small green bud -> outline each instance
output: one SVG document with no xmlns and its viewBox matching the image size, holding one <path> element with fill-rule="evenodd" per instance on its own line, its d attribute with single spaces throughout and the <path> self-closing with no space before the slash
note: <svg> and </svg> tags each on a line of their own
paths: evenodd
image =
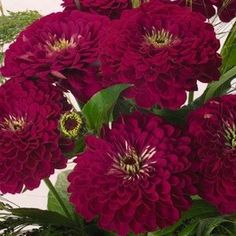
<svg viewBox="0 0 236 236">
<path fill-rule="evenodd" d="M 84 135 L 86 131 L 86 122 L 81 112 L 73 111 L 69 111 L 71 112 L 67 112 L 62 115 L 59 122 L 59 126 L 60 130 L 63 135 L 63 136 L 67 137 L 71 139 L 75 139 Z"/>
</svg>

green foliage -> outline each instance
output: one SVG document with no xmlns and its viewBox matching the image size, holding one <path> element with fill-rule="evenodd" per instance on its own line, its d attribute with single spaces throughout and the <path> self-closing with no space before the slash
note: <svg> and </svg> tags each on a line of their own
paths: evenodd
<svg viewBox="0 0 236 236">
<path fill-rule="evenodd" d="M 56 183 L 54 186 L 56 190 L 59 194 L 64 204 L 72 217 L 73 216 L 75 215 L 74 207 L 70 204 L 69 200 L 69 196 L 67 191 L 68 185 L 69 184 L 67 178 L 67 177 L 70 172 L 70 170 L 68 170 L 63 172 L 58 175 Z M 48 210 L 59 213 L 60 214 L 65 216 L 66 217 L 65 213 L 61 206 L 55 198 L 52 192 L 50 191 L 49 190 L 48 199 Z"/>
<path fill-rule="evenodd" d="M 231 88 L 231 83 L 232 79 L 234 79 L 236 75 L 236 66 L 235 66 L 221 76 L 220 80 L 210 84 L 209 85 L 208 87 L 204 98 L 205 102 L 209 100 L 210 98 L 222 95 L 226 92 Z"/>
<path fill-rule="evenodd" d="M 210 98 L 220 96 L 224 94 L 228 91 L 230 90 L 232 81 L 236 76 L 236 22 L 235 22 L 223 46 L 221 53 L 223 61 L 222 60 L 221 73 L 221 77 L 219 81 L 215 81 L 209 84 L 206 89 L 204 93 L 200 98 L 199 101 L 204 102 L 208 101 Z"/>
<path fill-rule="evenodd" d="M 214 207 L 207 203 L 202 200 L 195 200 L 191 209 L 182 215 L 181 219 L 174 225 L 162 230 L 156 231 L 158 232 L 149 233 L 148 236 L 236 236 L 236 223 L 234 217 L 222 216 L 217 211 Z"/>
<path fill-rule="evenodd" d="M 180 125 L 185 125 L 185 124 L 187 117 L 188 113 L 192 110 L 192 108 L 189 104 L 189 106 L 185 106 L 176 111 L 174 111 L 166 109 L 157 109 L 155 108 L 151 111 L 155 114 L 162 117 L 169 122 L 173 124 Z"/>
<path fill-rule="evenodd" d="M 150 233 L 149 236 L 194 236 L 196 235 L 190 233 L 195 232 L 196 227 L 199 225 L 199 221 L 207 218 L 217 216 L 218 218 L 219 214 L 218 211 L 211 205 L 202 200 L 195 200 L 190 210 L 184 213 L 183 214 L 180 220 L 175 224 L 169 227 L 154 233 Z"/>
<path fill-rule="evenodd" d="M 47 236 L 45 235 L 56 236 L 84 236 L 87 234 L 81 229 L 80 225 L 75 222 L 56 212 L 44 210 L 33 208 L 14 208 L 8 203 L 4 202 L 0 202 L 0 212 L 1 210 L 0 219 L 0 235 L 6 236 L 21 235 L 34 235 Z M 29 231 L 23 232 L 23 229 L 28 226 L 40 226 L 39 228 Z"/>
<path fill-rule="evenodd" d="M 102 125 L 107 123 L 112 120 L 113 113 L 114 107 L 121 93 L 131 85 L 125 84 L 118 84 L 102 90 L 95 94 L 84 106 L 82 110 L 82 112 L 84 115 L 87 121 L 87 125 L 89 129 L 90 129 L 96 132 L 94 133 L 99 133 L 102 126 Z"/>
<path fill-rule="evenodd" d="M 132 3 L 133 8 L 137 8 L 141 5 L 141 1 L 139 0 L 133 0 L 131 1 Z"/>
<path fill-rule="evenodd" d="M 9 43 L 17 36 L 19 32 L 21 32 L 24 28 L 37 19 L 40 18 L 40 14 L 36 11 L 13 12 L 12 12 L 8 11 L 8 15 L 4 15 L 0 16 L 0 45 L 4 45 L 4 44 Z"/>
<path fill-rule="evenodd" d="M 48 225 L 50 226 L 39 227 L 41 228 L 30 230 L 32 231 L 27 231 L 21 234 L 20 236 L 81 236 L 80 231 L 79 233 L 76 229 L 64 226 L 60 226 Z"/>
<path fill-rule="evenodd" d="M 236 67 L 236 21 L 230 31 L 221 52 L 222 57 L 223 61 L 223 63 L 221 69 L 222 74 L 226 73 L 228 71 L 234 67 L 235 65 Z"/>
</svg>

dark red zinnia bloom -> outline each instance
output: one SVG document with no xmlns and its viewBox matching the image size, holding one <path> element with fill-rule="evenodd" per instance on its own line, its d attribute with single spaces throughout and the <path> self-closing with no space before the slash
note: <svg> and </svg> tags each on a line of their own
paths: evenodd
<svg viewBox="0 0 236 236">
<path fill-rule="evenodd" d="M 33 81 L 27 80 L 21 81 L 13 79 L 8 81 L 0 87 L 0 170 L 0 191 L 3 193 L 20 193 L 23 188 L 31 190 L 38 187 L 41 180 L 48 177 L 54 173 L 55 168 L 60 169 L 66 166 L 66 159 L 59 148 L 59 140 L 60 134 L 58 128 L 58 121 L 62 112 L 70 108 L 65 99 L 61 90 L 54 86 L 41 81 Z"/>
<path fill-rule="evenodd" d="M 89 83 L 91 76 L 96 82 L 98 71 L 98 65 L 97 61 L 98 55 L 97 51 L 98 43 L 102 34 L 104 25 L 108 23 L 109 19 L 104 16 L 94 15 L 77 11 L 69 11 L 61 13 L 55 13 L 42 18 L 34 23 L 20 34 L 16 41 L 11 45 L 5 56 L 5 65 L 1 70 L 2 74 L 7 77 L 24 77 L 22 78 L 37 77 L 43 79 L 55 81 L 56 79 L 64 82 L 60 82 L 70 90 L 72 86 L 72 91 L 75 95 L 79 94 L 85 100 L 95 92 L 97 91 L 97 85 L 85 86 Z M 84 97 L 83 93 L 85 87 Z M 70 81 L 70 75 L 72 78 Z"/>
<path fill-rule="evenodd" d="M 195 168 L 200 177 L 198 185 L 199 187 L 199 193 L 201 197 L 215 205 L 222 213 L 232 213 L 236 211 L 236 160 L 235 162 L 236 154 L 236 95 L 227 95 L 213 100 L 212 100 L 192 113 L 188 120 L 188 131 L 193 140 L 193 151 L 192 155 L 194 158 Z"/>
<path fill-rule="evenodd" d="M 119 18 L 121 14 L 124 10 L 132 8 L 132 1 L 130 0 L 78 0 L 76 4 L 76 0 L 62 0 L 65 2 L 61 5 L 65 7 L 65 10 L 79 9 L 78 8 L 82 11 L 88 12 L 95 13 L 108 16 L 112 19 Z"/>
<path fill-rule="evenodd" d="M 120 20 L 113 21 L 102 41 L 100 47 L 100 54 L 104 84 L 114 84 L 118 82 L 131 83 L 135 85 L 126 94 L 127 97 L 135 98 L 138 105 L 145 107 L 150 107 L 157 104 L 165 108 L 175 109 L 181 106 L 186 100 L 186 91 L 197 90 L 197 81 L 208 83 L 213 80 L 218 80 L 220 75 L 218 68 L 221 63 L 221 59 L 217 52 L 220 45 L 215 35 L 213 26 L 205 22 L 205 18 L 197 13 L 192 13 L 189 9 L 169 4 L 163 4 L 157 1 L 154 1 L 143 5 L 139 8 L 135 10 L 127 11 L 123 14 Z"/>
<path fill-rule="evenodd" d="M 236 15 L 236 0 L 192 0 L 191 3 L 191 7 L 193 11 L 199 12 L 208 18 L 210 18 L 217 14 L 218 14 L 219 18 L 224 22 L 228 22 L 232 20 Z M 191 1 L 187 2 L 184 0 L 173 0 L 175 1 L 169 0 L 158 0 L 167 3 L 177 4 L 181 6 L 189 6 L 190 8 L 190 2 Z M 152 0 L 155 1 L 157 1 L 156 0 Z"/>
<path fill-rule="evenodd" d="M 98 217 L 98 223 L 100 227 L 106 230 L 113 231 L 122 236 L 126 236 L 130 232 L 138 233 L 154 231 L 158 228 L 166 227 L 176 222 L 181 217 L 181 212 L 188 209 L 192 203 L 189 194 L 194 194 L 195 192 L 192 181 L 193 179 L 190 170 L 190 163 L 188 159 L 190 152 L 190 139 L 182 135 L 180 130 L 165 122 L 159 117 L 152 115 L 145 115 L 138 113 L 133 113 L 132 115 L 124 117 L 113 123 L 112 129 L 104 128 L 101 137 L 89 136 L 86 139 L 86 149 L 84 153 L 78 156 L 75 168 L 69 176 L 70 185 L 68 190 L 71 194 L 70 201 L 75 205 L 77 212 L 90 221 Z"/>
</svg>

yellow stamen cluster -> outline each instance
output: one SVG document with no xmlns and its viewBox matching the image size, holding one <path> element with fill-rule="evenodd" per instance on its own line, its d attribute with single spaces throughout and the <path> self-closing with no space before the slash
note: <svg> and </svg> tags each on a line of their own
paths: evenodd
<svg viewBox="0 0 236 236">
<path fill-rule="evenodd" d="M 140 170 L 140 163 L 139 158 L 134 148 L 132 147 L 130 147 L 125 155 L 121 160 L 120 158 L 120 165 L 121 169 L 128 173 L 129 174 L 134 174 L 139 172 Z"/>
<path fill-rule="evenodd" d="M 15 132 L 23 129 L 25 125 L 26 122 L 24 118 L 22 117 L 16 117 L 9 115 L 9 117 L 8 118 L 4 118 L 4 121 L 1 125 L 0 123 L 0 128 L 3 130 L 9 130 Z"/>
<path fill-rule="evenodd" d="M 54 52 L 59 52 L 65 50 L 69 48 L 74 48 L 78 45 L 77 44 L 75 40 L 74 37 L 71 37 L 69 40 L 64 38 L 56 39 L 52 39 L 52 42 L 47 42 L 47 46 L 49 50 L 49 51 Z"/>
<path fill-rule="evenodd" d="M 230 125 L 229 123 L 226 123 L 224 130 L 225 134 L 224 132 L 224 136 L 226 140 L 226 145 L 234 149 L 235 147 L 236 149 L 236 125 L 234 124 Z"/>
<path fill-rule="evenodd" d="M 163 29 L 159 30 L 155 30 L 157 29 L 153 27 L 151 32 L 147 32 L 144 37 L 147 44 L 154 46 L 156 48 L 160 48 L 166 46 L 168 46 L 176 42 L 178 39 L 171 34 L 170 32 Z"/>
</svg>

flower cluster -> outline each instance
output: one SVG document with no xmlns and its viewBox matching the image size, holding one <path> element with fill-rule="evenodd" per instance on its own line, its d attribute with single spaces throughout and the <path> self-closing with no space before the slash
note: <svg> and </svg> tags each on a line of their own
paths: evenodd
<svg viewBox="0 0 236 236">
<path fill-rule="evenodd" d="M 5 53 L 3 65 L 0 69 L 1 76 L 9 77 L 0 89 L 0 193 L 20 193 L 24 189 L 32 190 L 38 187 L 44 178 L 50 187 L 49 177 L 55 170 L 65 168 L 68 158 L 75 158 L 75 166 L 68 176 L 68 193 L 77 213 L 87 220 L 86 227 L 78 227 L 87 230 L 95 221 L 101 229 L 114 232 L 121 236 L 144 234 L 167 227 L 176 223 L 191 206 L 195 195 L 215 206 L 221 214 L 236 213 L 236 95 L 224 95 L 226 90 L 230 90 L 230 81 L 236 76 L 234 59 L 228 47 L 232 48 L 233 36 L 233 29 L 223 49 L 223 57 L 219 54 L 220 42 L 215 32 L 214 26 L 208 19 L 217 13 L 220 21 L 228 22 L 236 16 L 236 0 L 198 0 L 188 1 L 178 0 L 174 1 L 166 0 L 137 1 L 125 0 L 63 0 L 64 11 L 48 15 L 36 21 L 27 28 L 23 30 Z M 198 100 L 194 101 L 193 91 L 198 90 L 199 82 L 210 84 Z M 73 218 L 54 188 L 52 191 L 69 221 Z M 226 68 L 231 68 L 230 73 L 225 73 L 222 81 L 218 81 Z M 179 226 L 178 230 L 190 221 L 187 217 Z M 68 100 L 74 94 L 74 109 Z M 169 235 L 177 235 L 177 231 L 171 231 Z M 190 101 L 186 104 L 187 94 Z M 71 226 L 78 224 L 72 221 Z M 230 62 L 228 67 L 224 61 Z"/>
</svg>

